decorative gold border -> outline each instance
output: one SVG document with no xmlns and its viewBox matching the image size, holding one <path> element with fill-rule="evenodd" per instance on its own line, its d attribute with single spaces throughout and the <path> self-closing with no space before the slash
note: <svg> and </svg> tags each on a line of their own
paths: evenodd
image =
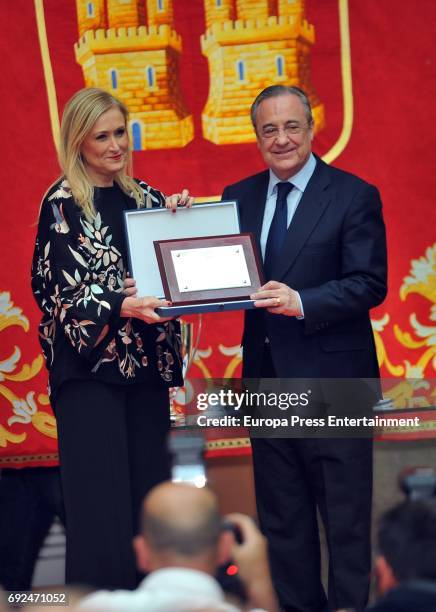
<svg viewBox="0 0 436 612">
<path fill-rule="evenodd" d="M 333 162 L 344 150 L 350 140 L 353 122 L 353 98 L 351 64 L 351 53 L 349 23 L 348 0 L 338 0 L 338 6 L 340 30 L 341 54 L 342 91 L 343 101 L 343 123 L 341 133 L 337 141 L 332 147 L 322 158 L 327 164 Z M 43 67 L 44 77 L 47 93 L 53 140 L 57 151 L 59 139 L 60 126 L 56 92 L 46 30 L 43 0 L 34 0 L 39 43 Z M 215 196 L 196 198 L 198 202 L 210 200 Z"/>
<path fill-rule="evenodd" d="M 210 452 L 227 449 L 244 448 L 251 448 L 250 440 L 247 436 L 246 438 L 229 438 L 210 440 L 206 440 L 206 450 Z"/>
<path fill-rule="evenodd" d="M 348 0 L 338 0 L 339 17 L 340 27 L 341 55 L 342 91 L 343 99 L 343 121 L 342 130 L 338 140 L 333 146 L 322 158 L 326 163 L 330 163 L 336 159 L 344 150 L 350 140 L 353 123 L 353 95 L 352 82 L 351 59 L 350 33 L 349 24 Z"/>
<path fill-rule="evenodd" d="M 48 454 L 26 455 L 20 455 L 5 457 L 0 457 L 0 468 L 31 463 L 50 462 L 59 462 L 59 457 L 58 453 L 46 453 Z"/>
<path fill-rule="evenodd" d="M 60 124 L 55 85 L 50 55 L 49 50 L 45 20 L 43 0 L 34 0 L 36 18 L 39 43 L 43 67 L 44 77 L 46 87 L 51 125 L 53 140 L 57 152 L 60 133 Z"/>
</svg>

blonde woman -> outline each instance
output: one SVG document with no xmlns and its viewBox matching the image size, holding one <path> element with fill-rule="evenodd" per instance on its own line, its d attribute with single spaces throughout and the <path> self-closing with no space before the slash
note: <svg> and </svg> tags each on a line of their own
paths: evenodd
<svg viewBox="0 0 436 612">
<path fill-rule="evenodd" d="M 39 336 L 49 372 L 50 399 L 57 419 L 62 485 L 66 512 L 67 553 L 66 564 L 66 583 L 80 583 L 102 588 L 134 588 L 137 580 L 131 542 L 136 529 L 136 518 L 142 498 L 151 487 L 169 477 L 170 467 L 166 447 L 169 418 L 168 387 L 182 384 L 180 346 L 177 323 L 159 317 L 154 309 L 168 302 L 152 297 L 125 296 L 122 291 L 127 271 L 122 211 L 147 205 L 171 207 L 193 203 L 186 189 L 166 200 L 161 192 L 129 176 L 131 155 L 127 130 L 128 111 L 122 103 L 103 90 L 90 88 L 78 91 L 68 102 L 63 113 L 59 160 L 64 176 L 47 191 L 41 206 L 32 270 L 32 289 L 43 315 L 39 330 Z"/>
</svg>

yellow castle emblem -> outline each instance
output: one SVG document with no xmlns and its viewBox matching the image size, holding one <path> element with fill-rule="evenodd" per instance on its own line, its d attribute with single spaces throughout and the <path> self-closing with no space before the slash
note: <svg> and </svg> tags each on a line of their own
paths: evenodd
<svg viewBox="0 0 436 612">
<path fill-rule="evenodd" d="M 202 114 L 203 137 L 217 144 L 252 142 L 255 138 L 249 116 L 250 105 L 258 93 L 266 86 L 280 84 L 301 87 L 308 95 L 312 105 L 316 133 L 324 126 L 324 107 L 320 102 L 311 83 L 310 64 L 310 51 L 315 39 L 314 27 L 306 21 L 304 0 L 205 0 L 206 31 L 201 40 L 202 52 L 207 57 L 209 65 L 210 86 L 208 99 Z"/>
<path fill-rule="evenodd" d="M 100 87 L 111 92 L 126 104 L 131 114 L 130 128 L 134 150 L 183 147 L 195 137 L 193 119 L 183 100 L 179 82 L 179 66 L 182 49 L 181 38 L 174 28 L 173 0 L 76 0 L 80 40 L 75 45 L 76 60 L 82 66 L 86 87 Z M 305 0 L 204 0 L 206 29 L 201 39 L 201 49 L 209 64 L 209 94 L 202 116 L 202 130 L 204 138 L 216 144 L 230 144 L 252 142 L 255 138 L 249 117 L 250 105 L 258 93 L 266 86 L 274 84 L 296 85 L 305 90 L 312 104 L 316 133 L 324 126 L 324 107 L 315 93 L 310 74 L 310 51 L 315 39 L 314 27 L 305 20 Z"/>
<path fill-rule="evenodd" d="M 181 147 L 192 141 L 194 134 L 193 118 L 182 99 L 179 84 L 179 60 L 182 49 L 182 41 L 174 28 L 173 7 L 172 0 L 76 0 L 79 31 L 79 39 L 75 46 L 76 59 L 82 67 L 86 86 L 102 88 L 112 93 L 126 104 L 131 114 L 130 127 L 134 150 Z"/>
</svg>

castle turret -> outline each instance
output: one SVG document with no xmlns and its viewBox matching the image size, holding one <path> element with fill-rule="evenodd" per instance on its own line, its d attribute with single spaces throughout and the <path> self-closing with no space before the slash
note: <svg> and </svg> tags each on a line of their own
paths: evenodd
<svg viewBox="0 0 436 612">
<path fill-rule="evenodd" d="M 290 3 L 284 0 L 279 0 L 278 4 L 269 0 L 234 0 L 233 9 L 236 14 L 234 20 L 211 20 L 216 0 L 205 0 L 206 17 L 209 25 L 201 40 L 202 51 L 209 63 L 210 86 L 208 99 L 202 113 L 203 137 L 217 144 L 252 142 L 255 138 L 249 116 L 250 106 L 257 94 L 265 87 L 275 84 L 299 86 L 307 92 L 312 105 L 315 122 L 315 132 L 324 126 L 324 108 L 317 96 L 311 83 L 310 68 L 310 51 L 315 39 L 314 27 L 307 22 L 304 15 L 304 0 L 294 0 Z M 271 14 L 275 7 L 284 13 Z"/>
<path fill-rule="evenodd" d="M 305 0 L 292 0 L 291 2 L 288 0 L 278 0 L 278 14 L 281 16 L 293 16 L 299 19 L 304 19 L 305 15 Z"/>
<path fill-rule="evenodd" d="M 143 0 L 107 0 L 107 12 L 109 28 L 131 27 L 135 27 L 146 24 L 145 8 Z"/>
<path fill-rule="evenodd" d="M 251 19 L 266 18 L 274 14 L 274 9 L 276 5 L 276 1 L 272 0 L 236 0 L 236 11 L 238 19 Z"/>
<path fill-rule="evenodd" d="M 173 6 L 172 1 L 164 0 L 147 0 L 147 7 L 148 21 L 149 25 L 154 25 L 167 24 L 173 26 Z"/>
<path fill-rule="evenodd" d="M 182 99 L 179 83 L 179 59 L 182 49 L 181 39 L 173 27 L 173 13 L 172 0 L 148 2 L 149 14 L 154 23 L 145 23 L 144 0 L 107 0 L 106 22 L 113 28 L 92 27 L 84 30 L 88 22 L 83 22 L 87 1 L 77 0 L 79 29 L 83 34 L 75 46 L 76 59 L 82 67 L 86 86 L 100 87 L 110 92 L 125 103 L 130 112 L 130 128 L 134 150 L 168 148 L 184 146 L 193 139 L 194 132 L 193 121 Z M 157 25 L 152 7 L 158 15 L 160 5 L 163 9 Z"/>
<path fill-rule="evenodd" d="M 90 29 L 106 28 L 107 26 L 105 6 L 105 0 L 96 0 L 84 2 L 81 0 L 76 0 L 76 6 L 78 18 L 79 36 L 82 36 L 84 32 Z"/>
<path fill-rule="evenodd" d="M 221 22 L 234 19 L 234 0 L 219 0 L 214 2 L 206 2 L 205 5 L 206 26 L 207 30 L 213 23 Z"/>
</svg>

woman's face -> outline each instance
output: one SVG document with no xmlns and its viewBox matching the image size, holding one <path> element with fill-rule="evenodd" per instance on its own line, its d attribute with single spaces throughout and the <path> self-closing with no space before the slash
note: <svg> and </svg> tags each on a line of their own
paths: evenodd
<svg viewBox="0 0 436 612">
<path fill-rule="evenodd" d="M 100 187 L 111 186 L 115 175 L 124 168 L 127 161 L 128 145 L 128 136 L 124 117 L 119 108 L 114 106 L 100 116 L 82 143 L 81 152 L 86 170 L 93 184 Z"/>
</svg>

